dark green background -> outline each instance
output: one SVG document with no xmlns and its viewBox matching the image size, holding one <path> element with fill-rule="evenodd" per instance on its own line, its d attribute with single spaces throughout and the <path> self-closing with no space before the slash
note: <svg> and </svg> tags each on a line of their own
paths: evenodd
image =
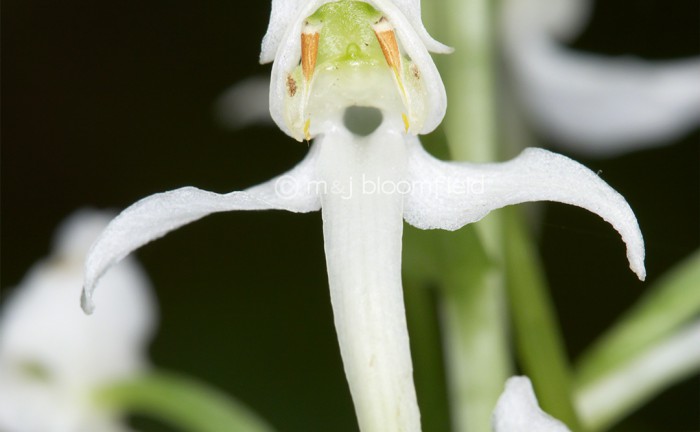
<svg viewBox="0 0 700 432">
<path fill-rule="evenodd" d="M 127 2 L 11 0 L 2 4 L 2 299 L 36 259 L 47 254 L 51 233 L 61 219 L 80 206 L 120 209 L 149 194 L 190 184 L 220 193 L 240 189 L 282 172 L 302 158 L 307 148 L 272 128 L 254 128 L 230 133 L 213 122 L 213 101 L 227 86 L 248 75 L 269 73 L 269 66 L 257 65 L 258 47 L 269 17 L 269 1 L 167 1 Z M 161 309 L 160 329 L 151 349 L 156 365 L 200 378 L 247 402 L 282 431 L 355 431 L 356 426 L 336 344 L 327 289 L 319 214 L 241 213 L 214 215 L 143 248 L 137 255 L 156 285 Z M 541 245 L 570 353 L 575 356 L 649 286 L 636 281 L 626 265 L 623 246 L 614 230 L 584 210 L 548 204 Z M 668 147 L 604 161 L 575 157 L 601 175 L 628 199 L 637 215 L 647 242 L 649 279 L 652 283 L 664 270 L 699 246 L 700 158 L 697 131 Z M 579 49 L 608 54 L 630 54 L 657 60 L 698 55 L 698 1 L 606 1 L 597 6 L 591 26 L 572 44 Z M 665 393 L 619 430 L 638 431 L 686 431 L 699 429 L 700 382 L 696 378 Z M 152 424 L 149 430 L 168 430 Z"/>
</svg>

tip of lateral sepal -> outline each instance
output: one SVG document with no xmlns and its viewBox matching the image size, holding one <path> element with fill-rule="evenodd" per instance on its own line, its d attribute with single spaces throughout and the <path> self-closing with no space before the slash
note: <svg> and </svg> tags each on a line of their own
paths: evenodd
<svg viewBox="0 0 700 432">
<path fill-rule="evenodd" d="M 82 310 L 86 315 L 90 315 L 93 313 L 95 306 L 93 301 L 90 286 L 89 288 L 86 284 L 83 288 L 80 301 Z"/>
<path fill-rule="evenodd" d="M 620 231 L 627 250 L 626 253 L 630 269 L 633 271 L 640 281 L 644 281 L 646 277 L 645 258 L 645 249 L 644 240 L 636 218 L 633 220 L 634 227 L 624 232 Z"/>
<path fill-rule="evenodd" d="M 645 281 L 646 277 L 646 271 L 644 261 L 644 252 L 642 249 L 641 256 L 635 254 L 634 256 L 628 255 L 628 258 L 630 262 L 630 267 L 632 271 L 636 274 L 640 281 Z"/>
<path fill-rule="evenodd" d="M 621 226 L 614 226 L 621 236 L 626 248 L 626 255 L 629 265 L 630 270 L 637 276 L 640 281 L 644 281 L 646 277 L 645 260 L 645 249 L 644 240 L 636 219 L 632 215 L 633 221 L 628 224 L 627 227 Z M 629 209 L 630 213 L 633 210 Z"/>
</svg>

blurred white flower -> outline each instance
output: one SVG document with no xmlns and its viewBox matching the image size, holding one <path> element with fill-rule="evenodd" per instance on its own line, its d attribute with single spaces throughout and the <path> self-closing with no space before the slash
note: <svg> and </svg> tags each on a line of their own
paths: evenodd
<svg viewBox="0 0 700 432">
<path fill-rule="evenodd" d="M 107 224 L 112 215 L 99 212 L 83 210 L 74 214 L 61 225 L 57 232 L 52 253 L 49 257 L 35 264 L 4 305 L 0 319 L 0 430 L 7 432 L 106 432 L 127 430 L 118 420 L 117 413 L 107 412 L 94 404 L 91 393 L 102 385 L 130 376 L 143 370 L 147 366 L 146 347 L 152 334 L 155 322 L 155 311 L 149 281 L 135 261 L 127 259 L 105 278 L 103 283 L 110 288 L 100 294 L 101 299 L 112 305 L 89 318 L 83 314 L 77 301 L 82 285 L 82 265 L 90 245 Z"/>
<path fill-rule="evenodd" d="M 552 200 L 580 206 L 600 215 L 618 230 L 627 244 L 630 267 L 644 279 L 644 244 L 634 215 L 624 199 L 591 171 L 567 158 L 543 150 L 529 149 L 512 161 L 500 164 L 461 164 L 438 161 L 424 151 L 416 135 L 432 131 L 441 121 L 447 105 L 443 83 L 427 50 L 450 51 L 429 37 L 421 24 L 419 0 L 328 1 L 273 0 L 270 25 L 262 46 L 261 60 L 273 62 L 270 92 L 271 117 L 284 132 L 298 140 L 316 138 L 306 158 L 288 173 L 247 190 L 223 195 L 188 187 L 147 197 L 122 212 L 99 237 L 87 259 L 83 305 L 87 312 L 93 309 L 92 294 L 98 279 L 114 264 L 137 248 L 177 228 L 217 211 L 279 209 L 295 212 L 322 211 L 326 257 L 335 323 L 344 366 L 362 432 L 420 431 L 420 418 L 414 387 L 401 281 L 401 239 L 404 219 L 418 228 L 454 230 L 485 217 L 490 211 L 507 205 L 536 200 Z"/>
<path fill-rule="evenodd" d="M 676 138 L 700 125 L 700 58 L 671 61 L 647 61 L 631 58 L 618 58 L 577 52 L 564 46 L 563 42 L 574 37 L 587 21 L 591 5 L 589 0 L 508 0 L 503 3 L 501 27 L 506 58 L 518 92 L 524 103 L 524 110 L 540 131 L 570 148 L 585 154 L 606 156 L 651 146 Z"/>
<path fill-rule="evenodd" d="M 221 94 L 216 102 L 214 109 L 214 113 L 219 123 L 232 129 L 236 129 L 256 124 L 267 125 L 272 125 L 272 120 L 270 113 L 268 99 L 270 84 L 269 77 L 260 75 L 261 76 L 253 76 L 235 83 Z"/>
<path fill-rule="evenodd" d="M 530 379 L 524 376 L 517 376 L 507 380 L 504 393 L 500 396 L 493 413 L 492 422 L 493 432 L 571 432 L 563 423 L 544 412 L 539 406 Z"/>
</svg>

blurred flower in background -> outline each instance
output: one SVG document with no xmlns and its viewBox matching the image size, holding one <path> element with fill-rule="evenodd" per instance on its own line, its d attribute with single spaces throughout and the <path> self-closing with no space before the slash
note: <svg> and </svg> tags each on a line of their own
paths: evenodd
<svg viewBox="0 0 700 432">
<path fill-rule="evenodd" d="M 103 284 L 111 286 L 98 296 L 111 305 L 88 318 L 79 307 L 84 258 L 91 244 L 113 215 L 92 210 L 80 210 L 69 217 L 57 230 L 51 255 L 35 264 L 3 306 L 0 318 L 0 429 L 7 432 L 114 432 L 127 430 L 118 413 L 100 407 L 93 395 L 102 386 L 140 374 L 148 368 L 147 347 L 153 335 L 157 319 L 156 308 L 150 283 L 138 263 L 132 258 L 125 260 L 104 278 Z"/>
<path fill-rule="evenodd" d="M 237 129 L 256 124 L 272 126 L 274 124 L 270 115 L 269 100 L 270 78 L 268 73 L 249 77 L 234 84 L 227 89 L 218 97 L 214 109 L 215 116 L 220 124 L 231 129 Z"/>
<path fill-rule="evenodd" d="M 537 126 L 538 131 L 571 149 L 587 155 L 606 156 L 666 143 L 696 128 L 700 123 L 700 57 L 669 61 L 646 61 L 630 57 L 615 57 L 579 52 L 563 45 L 578 35 L 587 24 L 592 5 L 590 0 L 508 0 L 503 3 L 500 27 L 506 62 L 522 102 L 522 113 Z"/>
</svg>

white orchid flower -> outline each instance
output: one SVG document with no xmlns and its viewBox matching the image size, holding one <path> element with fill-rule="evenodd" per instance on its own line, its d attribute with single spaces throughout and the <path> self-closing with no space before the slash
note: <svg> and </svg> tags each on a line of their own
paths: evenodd
<svg viewBox="0 0 700 432">
<path fill-rule="evenodd" d="M 119 422 L 116 413 L 106 411 L 95 404 L 92 393 L 101 386 L 140 372 L 146 367 L 146 346 L 154 328 L 155 314 L 150 284 L 139 266 L 132 260 L 125 261 L 104 278 L 105 290 L 99 294 L 100 301 L 111 302 L 111 307 L 101 310 L 92 317 L 85 316 L 74 300 L 82 288 L 83 263 L 89 247 L 111 218 L 111 214 L 84 210 L 76 213 L 63 223 L 58 231 L 51 256 L 35 265 L 3 306 L 0 322 L 0 430 L 8 432 L 61 432 L 126 431 L 126 427 Z"/>
<path fill-rule="evenodd" d="M 517 376 L 508 379 L 503 393 L 499 398 L 493 413 L 492 420 L 493 432 L 571 432 L 563 423 L 544 412 L 539 406 L 530 379 L 524 376 Z"/>
<path fill-rule="evenodd" d="M 529 149 L 511 162 L 484 165 L 449 163 L 437 160 L 424 151 L 415 134 L 431 132 L 441 121 L 447 104 L 442 82 L 427 50 L 448 51 L 429 37 L 420 22 L 419 0 L 328 1 L 276 0 L 272 4 L 271 22 L 262 46 L 262 61 L 274 61 L 270 94 L 271 116 L 284 132 L 297 139 L 315 139 L 306 158 L 290 172 L 241 192 L 218 194 L 188 187 L 150 196 L 134 204 L 115 219 L 96 242 L 87 260 L 83 306 L 88 313 L 93 308 L 92 293 L 99 278 L 114 264 L 139 247 L 179 227 L 213 213 L 226 211 L 280 209 L 296 212 L 322 211 L 327 265 L 334 318 L 345 370 L 362 432 L 420 431 L 420 421 L 412 375 L 412 369 L 401 282 L 401 248 L 403 220 L 419 228 L 454 230 L 485 217 L 492 209 L 533 200 L 552 200 L 580 206 L 600 215 L 617 229 L 628 246 L 628 257 L 632 270 L 644 279 L 644 245 L 635 217 L 624 199 L 592 172 L 572 160 L 543 150 Z"/>
<path fill-rule="evenodd" d="M 502 6 L 503 10 L 501 26 L 507 60 L 526 111 L 542 132 L 573 149 L 586 154 L 606 156 L 655 145 L 676 138 L 700 125 L 700 58 L 653 62 L 630 58 L 612 58 L 607 56 L 579 53 L 564 46 L 562 42 L 574 37 L 586 23 L 591 5 L 589 0 L 507 0 Z"/>
</svg>

